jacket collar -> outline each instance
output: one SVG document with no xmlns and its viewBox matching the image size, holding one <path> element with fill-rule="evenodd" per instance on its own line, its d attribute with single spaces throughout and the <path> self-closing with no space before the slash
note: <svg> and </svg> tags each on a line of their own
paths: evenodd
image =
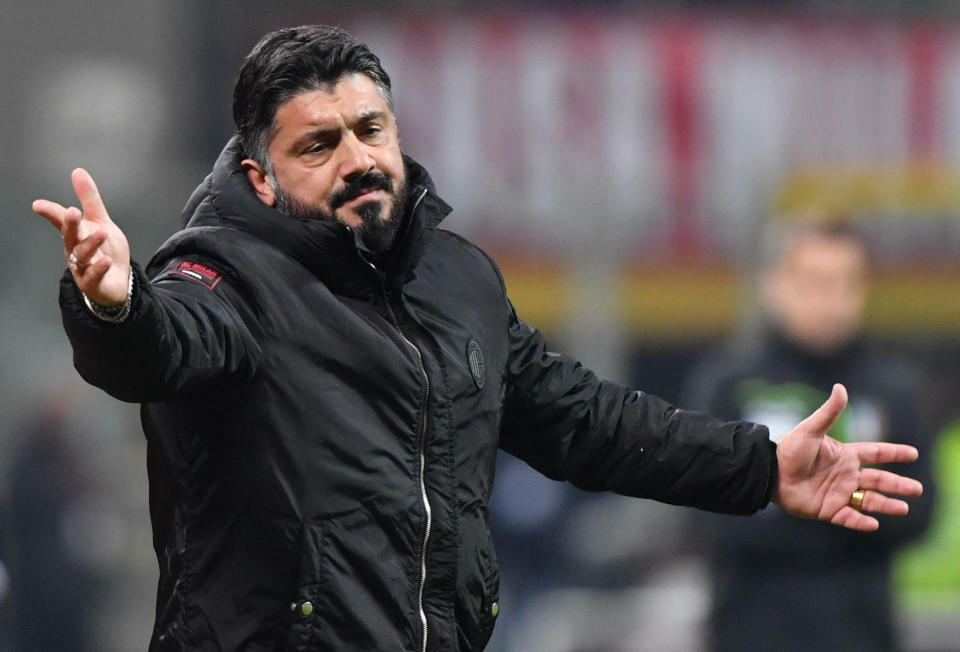
<svg viewBox="0 0 960 652">
<path fill-rule="evenodd" d="M 334 292 L 354 296 L 367 293 L 376 279 L 369 255 L 353 232 L 341 223 L 292 218 L 262 203 L 256 195 L 240 164 L 243 157 L 238 139 L 235 135 L 227 144 L 208 176 L 189 199 L 181 217 L 183 229 L 200 226 L 225 226 L 245 232 L 288 254 L 326 283 Z M 376 267 L 387 285 L 398 286 L 412 279 L 414 269 L 431 240 L 437 225 L 453 210 L 435 194 L 435 187 L 427 171 L 410 157 L 404 155 L 410 204 L 394 245 Z"/>
</svg>

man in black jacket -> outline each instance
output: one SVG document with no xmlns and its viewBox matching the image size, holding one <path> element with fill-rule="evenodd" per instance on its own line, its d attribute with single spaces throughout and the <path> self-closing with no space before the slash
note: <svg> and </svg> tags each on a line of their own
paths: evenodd
<svg viewBox="0 0 960 652">
<path fill-rule="evenodd" d="M 760 292 L 768 319 L 762 334 L 745 346 L 730 346 L 705 360 L 692 373 L 684 403 L 727 419 L 761 420 L 769 426 L 773 441 L 785 436 L 793 420 L 824 400 L 834 380 L 840 377 L 851 385 L 850 406 L 830 431 L 834 438 L 848 442 L 902 441 L 923 448 L 931 428 L 921 417 L 922 392 L 919 372 L 906 360 L 868 344 L 859 336 L 867 286 L 867 249 L 862 237 L 844 222 L 824 220 L 770 227 Z M 712 647 L 718 652 L 843 650 L 879 652 L 897 650 L 889 582 L 893 552 L 923 532 L 931 518 L 931 492 L 927 491 L 906 517 L 887 523 L 873 536 L 832 528 L 811 528 L 778 510 L 767 510 L 758 518 L 747 520 L 703 516 L 707 529 L 697 533 L 710 550 L 714 583 L 714 606 L 711 619 Z M 910 471 L 925 484 L 930 480 L 929 457 L 925 456 Z"/>
<path fill-rule="evenodd" d="M 451 209 L 438 197 L 425 170 L 400 152 L 389 78 L 374 55 L 338 28 L 308 26 L 271 32 L 247 56 L 235 88 L 234 115 L 238 131 L 184 210 L 184 223 L 143 270 L 131 262 L 126 237 L 109 217 L 91 177 L 79 168 L 71 177 L 83 210 L 38 199 L 33 208 L 61 232 L 69 268 L 60 285 L 62 314 L 80 375 L 120 399 L 140 402 L 147 440 L 154 544 L 161 570 L 152 650 L 482 650 L 499 611 L 497 568 L 486 525 L 496 449 L 503 448 L 549 476 L 592 490 L 607 490 L 718 511 L 751 513 L 773 500 L 789 511 L 856 529 L 876 529 L 871 512 L 904 514 L 907 504 L 884 493 L 918 495 L 923 489 L 917 481 L 860 467 L 879 461 L 911 461 L 917 452 L 908 446 L 843 445 L 824 435 L 846 404 L 843 387 L 777 447 L 761 425 L 723 422 L 673 407 L 655 397 L 602 382 L 576 362 L 547 349 L 540 334 L 517 318 L 497 267 L 481 250 L 437 225 Z"/>
</svg>

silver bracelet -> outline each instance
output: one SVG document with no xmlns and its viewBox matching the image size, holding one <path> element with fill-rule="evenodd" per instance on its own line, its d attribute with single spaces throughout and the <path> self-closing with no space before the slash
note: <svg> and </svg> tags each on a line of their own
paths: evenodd
<svg viewBox="0 0 960 652">
<path fill-rule="evenodd" d="M 112 323 L 119 323 L 124 321 L 129 315 L 131 310 L 134 280 L 133 269 L 131 265 L 128 277 L 128 286 L 126 299 L 123 303 L 115 306 L 103 306 L 93 301 L 83 293 L 83 299 L 88 309 L 100 320 Z"/>
</svg>

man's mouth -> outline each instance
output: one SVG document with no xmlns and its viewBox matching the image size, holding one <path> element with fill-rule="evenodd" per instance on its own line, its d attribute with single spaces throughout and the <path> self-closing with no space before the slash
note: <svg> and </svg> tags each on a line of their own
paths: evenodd
<svg viewBox="0 0 960 652">
<path fill-rule="evenodd" d="M 353 179 L 344 187 L 334 194 L 331 200 L 331 209 L 335 210 L 341 206 L 350 205 L 355 206 L 373 201 L 378 201 L 382 198 L 392 194 L 393 188 L 391 181 L 384 173 L 371 171 L 360 178 Z M 384 195 L 377 194 L 382 192 Z"/>
<path fill-rule="evenodd" d="M 345 202 L 345 204 L 352 204 L 363 203 L 368 201 L 372 201 L 377 199 L 382 190 L 375 188 L 362 190 L 362 193 Z"/>
</svg>

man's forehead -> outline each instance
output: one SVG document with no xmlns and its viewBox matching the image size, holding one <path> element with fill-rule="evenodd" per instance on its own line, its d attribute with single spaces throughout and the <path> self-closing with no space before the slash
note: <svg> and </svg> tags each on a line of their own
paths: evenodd
<svg viewBox="0 0 960 652">
<path fill-rule="evenodd" d="M 292 122 L 322 126 L 326 123 L 332 126 L 343 121 L 350 122 L 374 114 L 391 115 L 386 101 L 373 81 L 364 75 L 356 73 L 317 88 L 301 91 L 280 105 L 275 113 L 277 123 Z"/>
</svg>

